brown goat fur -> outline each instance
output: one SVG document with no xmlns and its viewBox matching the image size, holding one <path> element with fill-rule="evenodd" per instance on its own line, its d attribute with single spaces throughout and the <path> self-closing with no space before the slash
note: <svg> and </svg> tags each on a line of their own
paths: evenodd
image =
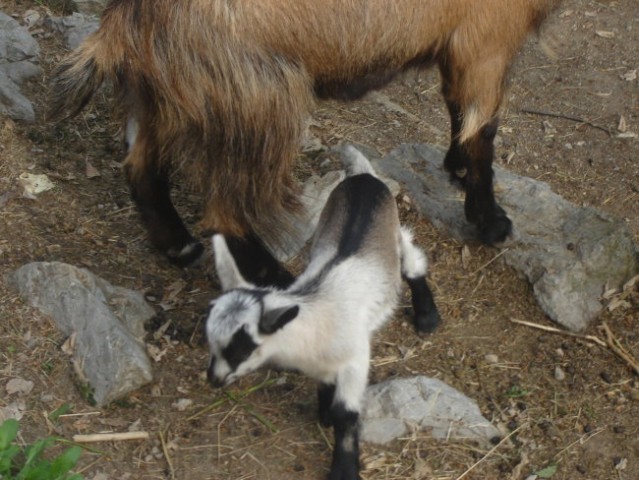
<svg viewBox="0 0 639 480">
<path fill-rule="evenodd" d="M 486 230 L 481 237 L 488 243 L 501 240 L 510 232 L 510 222 L 494 201 L 492 186 L 492 142 L 507 69 L 527 35 L 536 29 L 559 0 L 111 0 L 104 12 L 100 28 L 60 65 L 53 83 L 52 115 L 77 114 L 105 79 L 113 81 L 123 113 L 137 123 L 138 131 L 125 162 L 133 192 L 143 176 L 183 168 L 187 177 L 197 181 L 205 196 L 203 226 L 228 235 L 243 236 L 253 231 L 270 246 L 279 245 L 291 227 L 287 223 L 299 204 L 292 169 L 303 133 L 303 125 L 317 98 L 357 99 L 371 89 L 381 87 L 403 71 L 437 64 L 442 74 L 443 92 L 451 115 L 452 141 L 445 165 L 452 174 L 467 167 L 469 175 L 461 180 L 467 189 L 466 217 Z M 161 240 L 154 243 L 168 250 Z"/>
</svg>

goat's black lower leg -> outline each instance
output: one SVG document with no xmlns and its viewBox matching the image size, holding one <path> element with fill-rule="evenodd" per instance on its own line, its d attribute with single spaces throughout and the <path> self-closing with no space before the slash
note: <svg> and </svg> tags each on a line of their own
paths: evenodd
<svg viewBox="0 0 639 480">
<path fill-rule="evenodd" d="M 496 202 L 493 187 L 493 173 L 492 164 L 494 152 L 493 141 L 497 131 L 497 119 L 481 128 L 479 132 L 465 143 L 464 147 L 469 155 L 469 167 L 465 182 L 466 197 L 465 202 L 465 215 L 468 220 L 477 225 L 480 240 L 484 243 L 490 245 L 505 240 L 512 230 L 512 224 L 505 212 Z"/>
<path fill-rule="evenodd" d="M 334 431 L 335 443 L 333 453 L 332 463 L 329 478 L 331 480 L 355 480 L 359 479 L 359 439 L 358 424 L 359 416 L 358 412 L 347 410 L 342 403 L 338 402 L 331 407 L 331 414 Z"/>
<path fill-rule="evenodd" d="M 411 296 L 414 318 L 414 325 L 417 332 L 422 333 L 429 333 L 434 331 L 440 322 L 440 316 L 437 308 L 435 304 L 432 292 L 429 287 L 424 276 L 413 278 L 405 278 L 411 291 Z"/>
<path fill-rule="evenodd" d="M 333 384 L 320 384 L 318 388 L 318 411 L 320 424 L 324 427 L 328 427 L 332 425 L 331 407 L 333 402 L 336 386 Z"/>
<path fill-rule="evenodd" d="M 160 170 L 149 169 L 133 177 L 129 173 L 129 183 L 131 195 L 141 215 L 142 220 L 149 234 L 150 240 L 155 247 L 167 255 L 170 260 L 179 266 L 184 267 L 195 264 L 201 257 L 204 251 L 202 244 L 195 239 L 188 231 L 174 207 L 170 198 L 170 185 L 167 172 Z"/>
<path fill-rule="evenodd" d="M 280 264 L 276 258 L 271 254 L 257 236 L 252 233 L 243 238 L 233 237 L 226 237 L 226 241 L 240 271 L 246 280 L 257 285 L 264 286 L 273 286 L 281 288 L 286 288 L 292 284 L 294 280 L 294 276 Z"/>
<path fill-rule="evenodd" d="M 494 152 L 493 142 L 497 129 L 498 122 L 496 118 L 484 126 L 470 138 L 461 143 L 460 138 L 464 125 L 464 116 L 469 114 L 460 103 L 463 96 L 470 96 L 474 99 L 466 104 L 466 109 L 470 104 L 477 108 L 482 104 L 497 111 L 499 104 L 494 102 L 490 89 L 503 83 L 504 70 L 487 68 L 481 61 L 471 65 L 456 64 L 453 57 L 446 57 L 447 61 L 439 64 L 442 80 L 442 90 L 450 116 L 451 124 L 451 144 L 444 161 L 444 165 L 452 181 L 463 186 L 466 194 L 465 203 L 466 219 L 477 226 L 479 237 L 482 242 L 489 245 L 505 240 L 512 230 L 512 225 L 502 208 L 497 205 L 494 198 L 492 165 Z M 473 71 L 490 72 L 494 82 L 484 78 L 482 84 L 474 81 Z"/>
<path fill-rule="evenodd" d="M 444 160 L 444 167 L 449 174 L 452 182 L 458 184 L 463 187 L 465 183 L 465 178 L 467 173 L 469 158 L 458 141 L 462 126 L 462 121 L 461 110 L 459 106 L 455 101 L 447 99 L 446 103 L 449 112 L 451 124 L 451 142 Z"/>
</svg>

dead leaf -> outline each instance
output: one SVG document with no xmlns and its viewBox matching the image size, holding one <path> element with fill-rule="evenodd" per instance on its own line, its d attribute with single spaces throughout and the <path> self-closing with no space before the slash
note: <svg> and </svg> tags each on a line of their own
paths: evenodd
<svg viewBox="0 0 639 480">
<path fill-rule="evenodd" d="M 27 395 L 32 391 L 34 387 L 34 382 L 20 378 L 15 378 L 8 381 L 5 387 L 8 395 L 11 395 L 17 393 L 21 395 Z"/>
<path fill-rule="evenodd" d="M 91 178 L 100 177 L 101 175 L 99 171 L 93 166 L 89 162 L 88 160 L 85 160 L 86 169 L 85 170 L 86 177 L 90 179 Z"/>
<path fill-rule="evenodd" d="M 76 338 L 77 332 L 73 332 L 67 339 L 63 344 L 61 347 L 62 352 L 69 356 L 73 355 L 73 354 L 75 350 Z"/>
<path fill-rule="evenodd" d="M 33 199 L 38 194 L 51 189 L 55 187 L 55 184 L 51 182 L 47 176 L 43 174 L 32 174 L 24 172 L 18 178 L 18 182 L 24 190 L 24 195 Z"/>
<path fill-rule="evenodd" d="M 171 406 L 181 412 L 183 412 L 187 410 L 193 404 L 193 400 L 185 398 L 181 398 L 172 404 Z"/>
<path fill-rule="evenodd" d="M 181 279 L 178 279 L 167 287 L 164 292 L 162 300 L 163 303 L 174 303 L 177 299 L 178 296 L 187 285 L 185 281 Z"/>
<path fill-rule="evenodd" d="M 15 402 L 13 402 L 5 407 L 0 407 L 0 423 L 8 419 L 12 419 L 19 420 L 23 417 L 27 409 L 25 401 L 21 399 Z"/>
<path fill-rule="evenodd" d="M 621 115 L 620 118 L 617 128 L 618 131 L 623 133 L 627 131 L 627 122 L 624 115 Z"/>
<path fill-rule="evenodd" d="M 127 427 L 128 432 L 137 431 L 143 430 L 141 427 L 141 419 L 139 418 L 136 420 Z"/>
<path fill-rule="evenodd" d="M 163 350 L 152 344 L 148 343 L 147 342 L 146 347 L 147 352 L 155 362 L 160 362 L 163 356 L 168 352 L 168 348 L 167 348 Z"/>
</svg>

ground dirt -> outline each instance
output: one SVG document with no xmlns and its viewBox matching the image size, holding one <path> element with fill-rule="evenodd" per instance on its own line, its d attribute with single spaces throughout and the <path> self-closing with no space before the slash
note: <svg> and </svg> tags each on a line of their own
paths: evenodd
<svg viewBox="0 0 639 480">
<path fill-rule="evenodd" d="M 75 120 L 52 126 L 42 120 L 27 126 L 0 118 L 0 273 L 5 274 L 32 260 L 61 261 L 85 267 L 116 284 L 142 291 L 159 312 L 146 338 L 155 356 L 155 382 L 105 409 L 90 406 L 75 387 L 70 361 L 60 347 L 65 340 L 49 319 L 23 303 L 4 283 L 0 283 L 0 408 L 22 404 L 22 438 L 28 442 L 48 433 L 71 439 L 73 434 L 138 429 L 150 432 L 149 441 L 104 443 L 83 454 L 80 469 L 87 479 L 324 479 L 330 462 L 332 432 L 317 426 L 315 383 L 296 374 L 264 371 L 249 376 L 225 392 L 211 389 L 203 376 L 208 354 L 201 333 L 207 302 L 220 291 L 209 265 L 191 271 L 177 269 L 151 248 L 130 200 L 120 165 L 123 154 L 119 129 L 111 122 L 105 92 Z M 462 261 L 463 246 L 432 227 L 427 218 L 420 218 L 400 194 L 400 210 L 431 259 L 430 281 L 443 318 L 441 328 L 429 337 L 417 337 L 403 308 L 375 339 L 371 381 L 420 374 L 439 378 L 476 400 L 483 414 L 511 436 L 490 452 L 459 440 L 433 441 L 426 432 L 414 433 L 387 446 L 363 445 L 363 479 L 523 479 L 537 471 L 539 478 L 604 480 L 639 479 L 639 379 L 626 362 L 594 342 L 514 324 L 512 318 L 552 327 L 534 299 L 529 284 L 501 262 L 498 249 L 469 244 Z M 555 191 L 576 204 L 590 205 L 623 219 L 639 243 L 639 138 L 639 88 L 639 3 L 635 0 L 605 1 L 567 0 L 547 25 L 556 40 L 554 59 L 545 54 L 535 39 L 530 39 L 512 70 L 510 90 L 497 141 L 497 163 L 514 172 L 548 182 Z M 376 95 L 352 104 L 322 103 L 314 112 L 312 132 L 327 146 L 356 141 L 386 153 L 405 141 L 447 145 L 448 120 L 436 73 L 409 74 Z M 626 304 L 604 313 L 585 334 L 603 337 L 599 327 L 605 321 L 617 339 L 635 357 L 639 357 L 639 295 L 636 289 L 625 293 Z M 59 38 L 39 35 L 45 75 L 29 87 L 41 120 L 47 102 L 47 75 L 62 53 Z M 16 180 L 22 172 L 47 174 L 57 187 L 32 199 L 24 198 Z M 189 225 L 197 224 L 199 196 L 178 185 L 174 196 Z M 302 160 L 300 175 L 337 168 L 338 159 L 325 152 Z M 1 10 L 19 17 L 31 7 L 44 14 L 46 2 L 0 0 Z M 3 386 L 13 377 L 34 381 L 35 387 L 29 394 L 7 394 Z M 70 414 L 51 421 L 48 414 L 63 406 Z"/>
</svg>

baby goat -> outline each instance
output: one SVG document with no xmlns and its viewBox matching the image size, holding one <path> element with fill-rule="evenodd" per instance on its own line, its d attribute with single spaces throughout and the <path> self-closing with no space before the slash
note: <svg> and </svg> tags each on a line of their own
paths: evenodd
<svg viewBox="0 0 639 480">
<path fill-rule="evenodd" d="M 357 479 L 359 470 L 358 417 L 367 381 L 370 357 L 370 340 L 373 333 L 389 319 L 397 305 L 402 275 L 411 289 L 415 328 L 419 332 L 432 332 L 439 322 L 439 315 L 425 278 L 427 267 L 426 257 L 412 242 L 412 234 L 400 225 L 395 201 L 385 184 L 376 177 L 369 162 L 353 146 L 346 150 L 348 175 L 332 192 L 322 212 L 312 245 L 308 267 L 287 290 L 257 287 L 248 283 L 240 273 L 222 235 L 214 235 L 213 240 L 217 273 L 225 293 L 214 302 L 206 324 L 206 330 L 211 352 L 208 377 L 215 386 L 227 385 L 267 363 L 300 371 L 319 381 L 319 418 L 323 426 L 334 426 L 335 443 L 330 478 L 336 480 Z"/>
<path fill-rule="evenodd" d="M 493 142 L 497 129 L 497 118 L 508 68 L 527 35 L 537 29 L 559 0 L 110 0 L 103 14 L 100 28 L 58 66 L 52 84 L 51 115 L 75 114 L 83 108 L 105 79 L 113 82 L 124 121 L 128 123 L 126 171 L 133 198 L 155 246 L 183 266 L 198 258 L 204 249 L 187 230 L 170 200 L 170 172 L 181 169 L 204 192 L 202 227 L 237 238 L 228 244 L 239 262 L 241 247 L 267 259 L 266 271 L 278 269 L 261 242 L 272 250 L 284 247 L 293 227 L 292 214 L 300 204 L 292 171 L 303 133 L 303 127 L 316 99 L 334 98 L 352 100 L 383 86 L 404 71 L 437 66 L 441 74 L 443 95 L 451 117 L 451 142 L 444 164 L 452 179 L 459 181 L 466 190 L 465 216 L 478 227 L 479 238 L 488 245 L 506 239 L 512 224 L 495 200 L 492 180 Z"/>
</svg>

